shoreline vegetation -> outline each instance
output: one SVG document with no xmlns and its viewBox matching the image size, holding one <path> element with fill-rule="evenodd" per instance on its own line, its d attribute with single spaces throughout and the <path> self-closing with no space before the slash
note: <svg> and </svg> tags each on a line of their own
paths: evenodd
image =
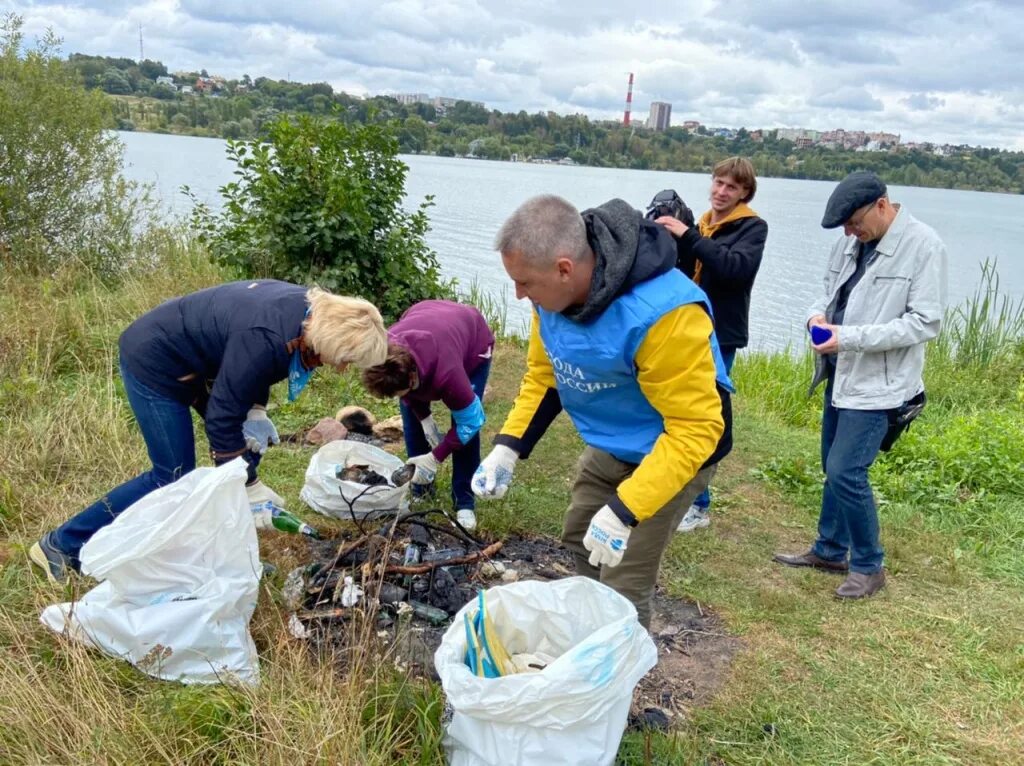
<svg viewBox="0 0 1024 766">
<path fill-rule="evenodd" d="M 0 30 L 0 113 L 20 117 L 0 124 L 0 145 L 24 147 L 25 163 L 0 172 L 0 329 L 0 734 L 0 763 L 336 764 L 370 766 L 443 764 L 443 696 L 437 683 L 409 678 L 390 656 L 378 662 L 368 650 L 340 657 L 314 651 L 290 635 L 281 595 L 285 574 L 309 555 L 301 538 L 261 532 L 261 558 L 278 566 L 262 583 L 251 629 L 262 661 L 260 687 L 191 687 L 150 679 L 124 662 L 72 644 L 44 628 L 37 617 L 46 605 L 77 598 L 93 585 L 86 577 L 52 586 L 28 565 L 27 549 L 38 536 L 149 463 L 117 371 L 117 336 L 132 320 L 167 298 L 239 277 L 254 265 L 213 257 L 233 242 L 256 255 L 285 222 L 269 214 L 319 185 L 307 184 L 265 203 L 250 195 L 251 215 L 211 222 L 205 238 L 148 216 L 143 194 L 110 175 L 121 155 L 103 140 L 102 103 L 69 76 L 51 41 L 23 52 L 18 17 L 7 16 Z M 736 362 L 735 447 L 717 475 L 715 522 L 708 530 L 673 537 L 660 581 L 669 596 L 689 599 L 714 612 L 742 644 L 716 695 L 662 732 L 626 733 L 616 760 L 622 764 L 1005 764 L 1019 762 L 1024 743 L 1024 303 L 1003 296 L 989 266 L 974 297 L 949 311 L 942 336 L 929 346 L 925 375 L 929 407 L 871 473 L 880 501 L 890 585 L 870 601 L 847 604 L 833 600 L 834 578 L 772 565 L 771 551 L 805 546 L 815 531 L 821 480 L 817 454 L 821 397 L 807 398 L 811 353 L 742 353 Z M 506 500 L 478 506 L 481 529 L 499 538 L 511 532 L 559 534 L 580 441 L 567 418 L 560 417 L 517 474 Z M 288 404 L 284 385 L 273 388 L 270 406 L 281 433 L 295 433 L 350 402 L 390 416 L 397 405 L 368 397 L 355 373 L 318 372 L 299 401 Z M 491 375 L 484 440 L 489 441 L 510 408 L 526 363 L 523 342 L 507 336 L 507 307 L 470 291 L 462 299 L 478 304 L 501 337 Z M 297 498 L 313 448 L 290 444 L 269 450 L 260 473 L 285 496 L 287 507 L 328 534 L 340 533 L 343 523 L 315 516 Z M 373 126 L 364 158 L 392 159 L 398 143 L 387 123 Z M 298 250 L 339 232 L 297 215 Z M 93 168 L 79 168 L 61 153 L 71 139 L 92 150 Z M 421 250 L 393 250 L 411 280 Z M 313 267 L 282 261 L 295 281 L 314 281 Z M 66 224 L 59 232 L 44 226 L 56 209 Z M 206 455 L 202 425 L 196 421 L 197 454 Z M 420 224 L 406 221 L 395 237 L 415 233 Z M 339 280 L 359 277 L 329 269 L 324 274 Z M 409 290 L 451 286 L 410 283 Z M 446 468 L 437 495 L 446 497 Z"/>
<path fill-rule="evenodd" d="M 1024 152 L 963 145 L 928 150 L 896 148 L 885 151 L 867 151 L 816 146 L 804 147 L 777 136 L 776 131 L 737 129 L 735 137 L 709 136 L 703 127 L 691 132 L 678 126 L 657 132 L 635 125 L 629 128 L 613 121 L 593 121 L 581 114 L 505 113 L 468 101 L 456 101 L 442 111 L 426 103 L 405 104 L 390 96 L 359 98 L 333 89 L 328 83 L 299 83 L 245 75 L 240 81 L 209 76 L 206 71 L 170 74 L 163 62 L 73 54 L 66 62 L 87 87 L 108 94 L 111 111 L 109 127 L 134 131 L 239 139 L 262 138 L 266 126 L 282 113 L 305 114 L 355 124 L 387 124 L 394 130 L 402 153 L 504 160 L 534 161 L 605 167 L 686 172 L 709 172 L 717 161 L 738 154 L 752 159 L 759 176 L 834 181 L 857 169 L 874 170 L 887 184 L 1019 194 L 1024 192 Z"/>
</svg>

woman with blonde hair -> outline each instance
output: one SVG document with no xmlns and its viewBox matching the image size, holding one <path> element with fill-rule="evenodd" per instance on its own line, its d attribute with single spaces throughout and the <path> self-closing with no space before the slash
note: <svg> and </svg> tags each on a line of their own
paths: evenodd
<svg viewBox="0 0 1024 766">
<path fill-rule="evenodd" d="M 56 529 L 47 532 L 30 550 L 30 560 L 42 568 L 51 581 L 63 581 L 68 569 L 78 570 L 80 549 L 98 531 L 139 499 L 196 468 L 195 442 L 190 409 L 195 409 L 203 419 L 213 462 L 218 465 L 240 456 L 248 463 L 247 495 L 254 510 L 270 504 L 283 508 L 283 500 L 257 477 L 259 461 L 271 443 L 279 443 L 278 434 L 266 411 L 271 385 L 287 379 L 289 402 L 298 396 L 317 367 L 325 364 L 341 372 L 351 364 L 363 368 L 383 363 L 387 353 L 387 336 L 380 312 L 369 302 L 275 280 L 228 283 L 169 300 L 141 316 L 124 331 L 119 339 L 120 369 L 127 397 L 147 446 L 153 468 L 120 485 Z"/>
</svg>

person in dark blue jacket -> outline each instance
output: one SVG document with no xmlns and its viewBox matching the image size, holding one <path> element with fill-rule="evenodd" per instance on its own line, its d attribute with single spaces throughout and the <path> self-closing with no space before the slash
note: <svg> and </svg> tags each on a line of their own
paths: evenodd
<svg viewBox="0 0 1024 766">
<path fill-rule="evenodd" d="M 240 456 L 248 463 L 247 495 L 254 509 L 269 502 L 283 508 L 283 500 L 259 479 L 256 472 L 263 452 L 280 438 L 265 410 L 272 384 L 288 379 L 288 400 L 295 400 L 318 365 L 329 365 L 342 372 L 350 363 L 363 368 L 384 362 L 388 340 L 380 312 L 369 302 L 274 280 L 227 283 L 166 301 L 132 323 L 119 337 L 120 369 L 127 397 L 146 443 L 153 468 L 120 485 L 56 529 L 47 532 L 30 550 L 30 560 L 42 568 L 52 582 L 62 581 L 68 568 L 79 570 L 81 547 L 101 528 L 112 522 L 122 511 L 157 488 L 169 484 L 195 468 L 196 454 L 190 407 L 203 418 L 212 460 L 218 465 Z"/>
</svg>

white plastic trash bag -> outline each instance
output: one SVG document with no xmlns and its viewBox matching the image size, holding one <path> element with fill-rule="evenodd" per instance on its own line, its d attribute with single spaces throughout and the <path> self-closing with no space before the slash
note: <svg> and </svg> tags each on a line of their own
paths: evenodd
<svg viewBox="0 0 1024 766">
<path fill-rule="evenodd" d="M 81 550 L 82 572 L 103 581 L 78 601 L 48 606 L 41 615 L 42 623 L 53 630 L 127 661 L 153 677 L 190 683 L 213 683 L 234 680 L 256 685 L 259 679 L 258 657 L 248 627 L 257 599 L 261 568 L 256 531 L 245 490 L 246 463 L 240 458 L 217 468 L 198 468 L 171 484 L 154 491 L 125 510 L 114 522 L 97 532 Z"/>
<path fill-rule="evenodd" d="M 639 624 L 634 605 L 608 587 L 582 576 L 553 582 L 526 581 L 490 588 L 485 594 L 488 611 L 507 653 L 541 652 L 558 658 L 540 672 L 489 678 L 476 677 L 464 663 L 467 646 L 463 615 L 478 609 L 476 599 L 465 605 L 453 619 L 435 655 L 435 665 L 454 715 L 448 725 L 444 742 L 451 766 L 597 766 L 613 764 L 627 720 L 634 686 L 657 663 L 657 650 L 647 631 Z"/>
<path fill-rule="evenodd" d="M 354 514 L 357 519 L 408 509 L 409 483 L 397 488 L 387 485 L 370 486 L 337 478 L 338 470 L 355 465 L 365 465 L 389 480 L 393 472 L 404 465 L 402 460 L 381 449 L 366 443 L 347 440 L 336 440 L 323 445 L 312 457 L 306 471 L 304 484 L 299 497 L 315 511 L 334 518 L 351 519 Z"/>
</svg>

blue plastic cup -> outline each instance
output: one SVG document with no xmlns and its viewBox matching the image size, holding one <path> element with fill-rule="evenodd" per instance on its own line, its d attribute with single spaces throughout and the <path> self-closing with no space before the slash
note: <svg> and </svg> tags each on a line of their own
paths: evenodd
<svg viewBox="0 0 1024 766">
<path fill-rule="evenodd" d="M 809 330 L 814 345 L 820 345 L 828 340 L 832 337 L 832 331 L 826 328 L 816 325 L 809 327 Z"/>
</svg>

